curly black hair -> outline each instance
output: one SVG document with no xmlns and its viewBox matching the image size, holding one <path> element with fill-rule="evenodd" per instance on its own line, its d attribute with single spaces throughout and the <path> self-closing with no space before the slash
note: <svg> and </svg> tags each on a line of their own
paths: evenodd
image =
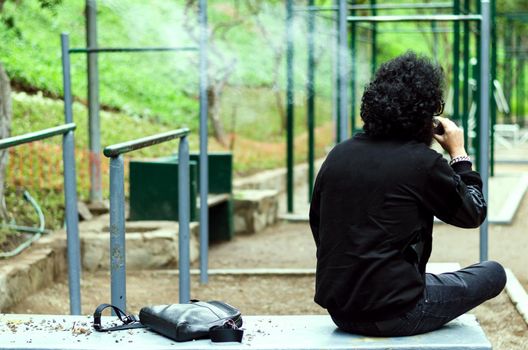
<svg viewBox="0 0 528 350">
<path fill-rule="evenodd" d="M 395 138 L 407 140 L 414 140 L 431 144 L 433 132 L 432 120 L 433 114 L 441 107 L 444 85 L 444 73 L 440 66 L 431 62 L 427 57 L 416 55 L 413 51 L 409 51 L 385 63 L 380 66 L 373 80 L 366 87 L 362 98 L 361 111 L 361 117 L 364 122 L 364 130 L 367 135 L 376 138 Z"/>
</svg>

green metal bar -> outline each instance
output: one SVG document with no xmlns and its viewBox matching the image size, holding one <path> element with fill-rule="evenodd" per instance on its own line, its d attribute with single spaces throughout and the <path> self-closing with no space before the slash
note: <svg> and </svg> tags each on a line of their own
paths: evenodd
<svg viewBox="0 0 528 350">
<path fill-rule="evenodd" d="M 512 41 L 513 33 L 513 23 L 510 19 L 506 21 L 506 26 L 509 30 L 504 30 L 504 46 L 506 55 L 504 62 L 504 92 L 505 98 L 509 106 L 511 106 L 512 82 L 513 73 L 512 66 L 512 62 L 510 53 L 508 52 L 508 48 L 511 48 L 513 45 Z M 505 123 L 511 123 L 511 116 L 512 112 L 510 107 L 510 112 L 505 114 L 504 119 Z"/>
<path fill-rule="evenodd" d="M 351 109 L 351 124 L 351 135 L 353 135 L 356 128 L 356 84 L 357 74 L 356 63 L 357 59 L 356 46 L 356 36 L 357 32 L 356 23 L 352 22 L 350 25 L 350 34 L 349 43 L 351 58 L 351 66 L 350 79 L 351 93 L 350 97 Z M 350 13 L 355 16 L 355 11 L 353 8 Z"/>
<path fill-rule="evenodd" d="M 481 129 L 480 111 L 482 106 L 482 101 L 480 100 L 482 83 L 480 75 L 481 67 L 482 63 L 481 50 L 481 21 L 476 23 L 478 33 L 476 36 L 476 46 L 475 44 L 477 62 L 475 68 L 476 89 L 474 102 L 476 100 L 476 112 L 475 116 L 476 120 L 476 125 L 475 134 L 476 136 L 474 141 L 475 148 L 475 152 L 476 168 L 480 170 L 481 148 L 480 144 L 481 137 L 488 137 L 488 135 L 481 135 L 480 131 Z M 477 11 L 480 15 L 481 9 L 481 0 L 475 0 L 476 4 Z"/>
<path fill-rule="evenodd" d="M 314 177 L 315 172 L 314 167 L 315 156 L 314 133 L 315 123 L 314 119 L 315 111 L 315 90 L 314 71 L 315 67 L 314 48 L 315 12 L 310 12 L 307 17 L 308 35 L 308 50 L 307 95 L 307 118 L 308 140 L 308 202 L 311 202 L 312 195 L 313 191 Z M 308 6 L 314 6 L 314 0 L 308 0 Z"/>
<path fill-rule="evenodd" d="M 200 49 L 196 47 L 147 47 L 143 48 L 73 48 L 69 50 L 69 54 L 84 53 L 114 53 L 118 52 L 121 53 L 144 52 L 151 52 L 184 51 L 197 51 Z"/>
<path fill-rule="evenodd" d="M 0 150 L 5 149 L 27 143 L 49 138 L 58 135 L 62 135 L 68 132 L 76 129 L 76 123 L 68 123 L 59 126 L 25 134 L 2 139 L 0 141 Z"/>
<path fill-rule="evenodd" d="M 493 94 L 494 86 L 493 82 L 497 79 L 497 41 L 496 18 L 496 0 L 491 0 L 490 3 L 491 46 L 491 57 L 490 72 L 491 78 L 490 109 L 490 119 L 491 123 L 490 130 L 490 176 L 493 177 L 495 173 L 495 137 L 494 126 L 497 121 L 497 107 L 495 99 Z"/>
<path fill-rule="evenodd" d="M 517 80 L 515 84 L 516 100 L 516 115 L 515 122 L 520 125 L 520 120 L 522 119 L 521 110 L 520 106 L 525 102 L 521 98 L 521 94 L 522 86 L 521 88 L 522 59 L 520 59 L 519 54 L 516 54 L 515 57 L 516 70 L 517 74 L 516 76 Z M 516 46 L 517 48 L 521 47 L 521 36 L 517 30 L 516 41 Z"/>
<path fill-rule="evenodd" d="M 463 73 L 462 109 L 463 111 L 462 120 L 464 143 L 466 147 L 470 148 L 468 141 L 468 135 L 469 103 L 469 84 L 470 62 L 470 32 L 469 28 L 470 24 L 469 22 L 464 22 L 463 25 Z M 464 0 L 464 10 L 466 13 L 469 12 L 469 0 Z"/>
<path fill-rule="evenodd" d="M 454 34 L 453 41 L 453 120 L 458 122 L 460 119 L 459 103 L 460 99 L 460 81 L 459 77 L 460 73 L 460 22 L 454 22 L 453 25 Z M 460 12 L 460 0 L 454 0 L 453 4 L 454 10 L 453 8 L 454 13 L 458 15 Z"/>
<path fill-rule="evenodd" d="M 103 152 L 106 157 L 116 157 L 119 155 L 136 150 L 158 144 L 174 139 L 183 137 L 189 134 L 189 128 L 182 128 L 178 129 L 134 140 L 112 145 L 105 148 Z"/>
<path fill-rule="evenodd" d="M 287 0 L 286 5 L 286 55 L 287 83 L 286 100 L 287 104 L 286 108 L 287 118 L 287 212 L 292 213 L 294 209 L 294 180 L 294 130 L 294 97 L 293 86 L 294 82 L 293 65 L 294 50 L 293 43 L 293 5 L 292 0 Z"/>
<path fill-rule="evenodd" d="M 521 114 L 521 118 L 518 122 L 520 126 L 521 127 L 525 127 L 526 123 L 525 108 L 526 99 L 525 101 L 525 90 L 526 86 L 525 81 L 525 58 L 520 59 L 521 66 L 519 70 L 520 80 L 519 90 L 520 88 L 520 104 L 521 108 L 520 110 Z"/>
<path fill-rule="evenodd" d="M 439 28 L 437 27 L 437 23 L 435 21 L 431 21 L 431 30 L 422 30 L 418 29 L 414 30 L 383 30 L 377 29 L 377 33 L 379 34 L 383 34 L 387 33 L 392 34 L 428 34 L 433 33 L 431 34 L 444 33 L 451 33 L 455 32 L 451 29 L 443 28 Z M 356 22 L 351 22 L 354 23 Z"/>
<path fill-rule="evenodd" d="M 448 9 L 452 8 L 452 4 L 449 2 L 444 2 L 440 3 L 427 3 L 417 4 L 413 3 L 391 4 L 380 4 L 362 5 L 352 5 L 347 8 L 350 10 L 391 10 L 414 9 Z"/>
<path fill-rule="evenodd" d="M 388 16 L 350 16 L 346 19 L 351 22 L 381 22 L 385 23 L 390 22 L 414 22 L 427 21 L 425 22 L 436 21 L 481 21 L 482 18 L 481 15 L 451 15 L 448 14 L 444 15 L 422 15 Z"/>
<path fill-rule="evenodd" d="M 341 124 L 342 112 L 340 107 L 341 103 L 341 97 L 340 70 L 341 58 L 340 49 L 341 51 L 339 36 L 340 36 L 339 19 L 339 11 L 336 17 L 336 54 L 335 52 L 336 58 L 335 66 L 336 78 L 335 82 L 336 86 L 335 106 L 336 104 L 336 133 L 335 140 L 336 144 L 342 142 L 341 135 Z M 339 0 L 334 0 L 334 3 L 337 9 L 339 9 Z"/>
<path fill-rule="evenodd" d="M 437 62 L 438 60 L 438 37 L 437 32 L 438 34 L 437 27 L 437 22 L 433 21 L 431 23 L 431 31 L 433 38 L 433 57 L 434 57 Z"/>
<path fill-rule="evenodd" d="M 350 5 L 346 8 L 349 10 L 371 10 L 375 9 L 382 10 L 391 10 L 414 9 L 448 9 L 452 8 L 451 2 L 440 2 L 438 3 L 427 3 L 417 4 L 413 3 L 391 4 L 380 4 L 372 5 L 364 4 Z M 308 6 L 306 7 L 295 7 L 294 10 L 299 12 L 308 11 L 318 12 L 321 11 L 337 11 L 339 6 Z"/>
<path fill-rule="evenodd" d="M 371 34 L 372 38 L 371 49 L 371 76 L 373 77 L 375 74 L 376 69 L 377 47 L 377 27 L 376 22 L 371 22 L 372 28 Z M 377 16 L 377 11 L 375 7 L 376 3 L 376 0 L 370 0 L 370 1 L 372 8 L 372 14 L 373 16 Z"/>
<path fill-rule="evenodd" d="M 512 20 L 514 19 L 518 19 L 524 21 L 528 21 L 528 12 L 516 12 L 518 13 L 506 12 L 507 13 L 502 12 L 497 14 L 498 17 L 505 17 Z"/>
</svg>

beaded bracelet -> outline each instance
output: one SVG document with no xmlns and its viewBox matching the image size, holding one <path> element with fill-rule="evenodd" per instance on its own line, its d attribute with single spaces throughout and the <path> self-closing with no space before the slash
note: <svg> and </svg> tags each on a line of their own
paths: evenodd
<svg viewBox="0 0 528 350">
<path fill-rule="evenodd" d="M 471 161 L 470 157 L 466 155 L 467 156 L 459 156 L 452 158 L 450 162 L 449 161 L 449 165 L 452 165 L 458 162 L 465 161 L 471 162 Z"/>
</svg>

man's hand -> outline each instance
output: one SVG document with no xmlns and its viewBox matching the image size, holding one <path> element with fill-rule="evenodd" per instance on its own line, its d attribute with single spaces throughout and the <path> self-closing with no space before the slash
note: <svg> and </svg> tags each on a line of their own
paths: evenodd
<svg viewBox="0 0 528 350">
<path fill-rule="evenodd" d="M 435 140 L 441 145 L 444 150 L 450 154 L 451 158 L 454 158 L 460 156 L 467 156 L 467 153 L 465 149 L 464 144 L 463 130 L 457 126 L 454 122 L 446 118 L 440 117 L 436 117 L 442 125 L 444 129 L 444 133 L 442 135 L 434 134 Z"/>
</svg>

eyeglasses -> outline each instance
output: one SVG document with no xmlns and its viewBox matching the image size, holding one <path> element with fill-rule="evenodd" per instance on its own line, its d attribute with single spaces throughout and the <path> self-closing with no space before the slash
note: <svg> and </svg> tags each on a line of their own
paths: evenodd
<svg viewBox="0 0 528 350">
<path fill-rule="evenodd" d="M 445 104 L 445 101 L 442 100 L 438 109 L 433 115 L 434 116 L 439 116 L 443 113 Z"/>
</svg>

